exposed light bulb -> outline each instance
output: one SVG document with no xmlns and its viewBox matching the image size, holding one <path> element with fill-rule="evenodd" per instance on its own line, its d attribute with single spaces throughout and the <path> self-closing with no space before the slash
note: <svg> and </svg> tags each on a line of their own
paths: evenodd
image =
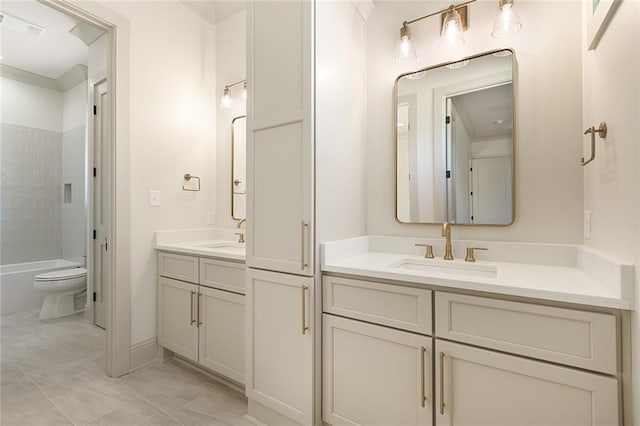
<svg viewBox="0 0 640 426">
<path fill-rule="evenodd" d="M 465 41 L 463 36 L 462 19 L 458 11 L 452 5 L 448 12 L 446 12 L 443 23 L 441 36 L 441 40 L 439 45 L 441 49 L 446 50 L 464 45 Z"/>
<path fill-rule="evenodd" d="M 247 85 L 246 81 L 244 81 L 243 86 L 242 96 L 243 100 L 246 100 L 247 98 Z"/>
<path fill-rule="evenodd" d="M 417 54 L 415 48 L 411 39 L 411 32 L 408 25 L 405 21 L 400 31 L 400 39 L 397 45 L 396 50 L 395 61 L 398 63 L 407 63 L 411 62 L 417 58 Z"/>
<path fill-rule="evenodd" d="M 221 100 L 221 109 L 227 109 L 231 107 L 231 103 L 230 92 L 229 87 L 225 86 L 223 96 Z"/>
<path fill-rule="evenodd" d="M 513 7 L 513 0 L 500 0 L 498 13 L 495 20 L 492 35 L 495 38 L 505 37 L 506 36 L 518 32 L 522 27 L 520 19 Z"/>
</svg>

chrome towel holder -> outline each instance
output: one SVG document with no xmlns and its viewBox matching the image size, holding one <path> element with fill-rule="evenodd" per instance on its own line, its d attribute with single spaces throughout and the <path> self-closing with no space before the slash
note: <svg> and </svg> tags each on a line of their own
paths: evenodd
<svg viewBox="0 0 640 426">
<path fill-rule="evenodd" d="M 591 134 L 591 152 L 590 157 L 586 162 L 583 156 L 581 159 L 580 164 L 584 167 L 595 159 L 595 134 L 598 133 L 600 138 L 605 138 L 607 134 L 607 124 L 603 121 L 598 128 L 593 126 L 589 128 L 584 131 L 584 135 Z"/>
<path fill-rule="evenodd" d="M 184 175 L 184 180 L 188 182 L 189 181 L 192 179 L 198 180 L 197 181 L 197 188 L 195 189 L 191 189 L 187 188 L 183 185 L 181 190 L 195 192 L 200 191 L 200 177 L 191 175 L 188 173 Z"/>
</svg>

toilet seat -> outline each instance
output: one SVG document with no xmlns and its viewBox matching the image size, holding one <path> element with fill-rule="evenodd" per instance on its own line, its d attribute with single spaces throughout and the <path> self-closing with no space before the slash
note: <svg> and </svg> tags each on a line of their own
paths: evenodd
<svg viewBox="0 0 640 426">
<path fill-rule="evenodd" d="M 71 269 L 61 270 L 56 271 L 48 272 L 36 275 L 34 281 L 42 282 L 68 280 L 68 279 L 86 277 L 88 271 L 84 268 L 75 268 Z"/>
</svg>

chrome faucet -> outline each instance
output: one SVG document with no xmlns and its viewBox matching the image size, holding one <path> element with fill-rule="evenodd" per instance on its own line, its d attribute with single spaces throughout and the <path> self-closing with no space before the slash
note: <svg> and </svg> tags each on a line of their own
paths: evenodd
<svg viewBox="0 0 640 426">
<path fill-rule="evenodd" d="M 246 222 L 246 218 L 241 219 L 238 223 L 237 226 L 238 230 L 239 229 L 241 228 L 242 224 Z"/>
<path fill-rule="evenodd" d="M 444 260 L 455 260 L 452 254 L 451 233 L 451 223 L 447 222 L 444 222 L 442 228 L 442 236 L 445 237 L 445 249 Z"/>
</svg>

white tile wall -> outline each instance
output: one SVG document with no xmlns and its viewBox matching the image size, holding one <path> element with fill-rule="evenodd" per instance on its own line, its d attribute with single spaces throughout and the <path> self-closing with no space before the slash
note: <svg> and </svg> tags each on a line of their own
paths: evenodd
<svg viewBox="0 0 640 426">
<path fill-rule="evenodd" d="M 59 190 L 63 193 L 63 185 L 71 182 L 72 203 L 61 203 L 62 233 L 62 254 L 65 259 L 79 258 L 86 254 L 85 246 L 86 230 L 85 187 L 85 126 L 83 125 L 65 132 L 62 136 L 62 183 Z"/>
<path fill-rule="evenodd" d="M 60 133 L 2 123 L 0 130 L 1 142 L 0 157 L 0 265 L 58 258 L 62 257 L 62 224 L 61 217 L 62 191 L 61 161 L 62 153 L 62 137 Z"/>
</svg>

